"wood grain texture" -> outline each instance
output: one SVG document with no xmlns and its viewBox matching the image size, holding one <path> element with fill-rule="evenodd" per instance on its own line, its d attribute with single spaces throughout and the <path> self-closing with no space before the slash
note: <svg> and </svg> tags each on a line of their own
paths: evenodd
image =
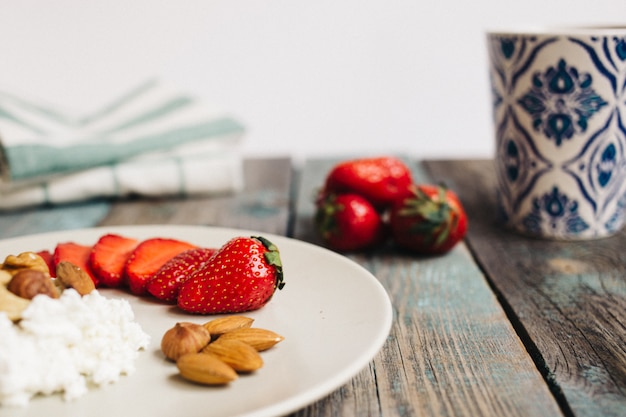
<svg viewBox="0 0 626 417">
<path fill-rule="evenodd" d="M 0 238 L 6 238 L 31 234 L 49 232 L 60 230 L 70 230 L 91 227 L 99 223 L 107 214 L 110 208 L 110 204 L 105 201 L 90 201 L 90 202 L 51 207 L 41 207 L 21 209 L 21 210 L 0 213 Z"/>
<path fill-rule="evenodd" d="M 291 161 L 287 157 L 273 159 L 247 159 L 244 164 L 245 188 L 241 192 L 208 197 L 172 198 L 142 198 L 107 201 L 98 200 L 75 204 L 19 210 L 0 214 L 0 238 L 59 230 L 68 230 L 101 226 L 147 224 L 183 224 L 206 225 L 247 229 L 285 235 L 287 231 L 290 209 L 290 189 L 292 180 Z"/>
<path fill-rule="evenodd" d="M 210 197 L 147 199 L 121 201 L 113 204 L 107 216 L 101 220 L 100 225 L 136 224 L 182 224 L 205 225 L 245 229 L 285 235 L 287 231 L 290 207 L 291 161 L 287 158 L 258 160 L 254 159 L 246 160 L 244 166 L 245 187 L 241 192 Z"/>
<path fill-rule="evenodd" d="M 626 416 L 626 263 L 626 235 L 624 231 L 613 237 L 594 241 L 562 242 L 526 238 L 500 228 L 495 221 L 495 175 L 490 161 L 433 161 L 425 164 L 434 178 L 444 181 L 458 193 L 469 214 L 470 224 L 467 242 L 505 305 L 535 360 L 567 412 L 577 416 Z"/>
<path fill-rule="evenodd" d="M 394 323 L 387 342 L 368 368 L 340 390 L 325 399 L 293 415 L 400 416 L 426 415 L 431 416 L 516 416 L 561 415 L 560 409 L 506 317 L 497 300 L 465 246 L 461 244 L 445 257 L 418 257 L 402 253 L 389 246 L 370 253 L 348 255 L 351 259 L 364 266 L 378 278 L 389 293 L 394 309 Z M 335 160 L 307 160 L 302 173 L 296 202 L 295 237 L 316 243 L 320 242 L 312 229 L 313 191 L 321 185 L 325 174 Z M 378 406 L 362 399 L 367 395 L 377 396 Z M 416 178 L 424 179 L 421 169 L 414 164 Z"/>
<path fill-rule="evenodd" d="M 495 220 L 493 171 L 488 161 L 434 161 L 423 164 L 411 163 L 417 181 L 442 180 L 458 192 L 470 216 L 469 238 L 447 255 L 439 257 L 416 257 L 396 250 L 392 245 L 367 253 L 347 255 L 373 273 L 388 291 L 394 308 L 394 323 L 386 344 L 370 365 L 337 391 L 292 415 L 297 416 L 576 416 L 626 416 L 626 252 L 626 233 L 599 241 L 562 243 L 523 238 L 498 228 Z M 294 174 L 289 158 L 264 159 L 245 162 L 246 187 L 243 192 L 206 198 L 131 199 L 111 202 L 99 201 L 0 214 L 0 237 L 97 226 L 135 224 L 192 224 L 242 228 L 287 235 L 320 244 L 312 225 L 314 195 L 335 159 L 307 160 L 301 171 Z"/>
</svg>

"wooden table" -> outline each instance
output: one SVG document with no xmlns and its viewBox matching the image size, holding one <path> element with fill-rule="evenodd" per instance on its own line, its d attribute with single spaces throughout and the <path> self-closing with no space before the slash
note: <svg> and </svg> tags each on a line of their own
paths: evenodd
<svg viewBox="0 0 626 417">
<path fill-rule="evenodd" d="M 490 161 L 409 161 L 418 181 L 443 181 L 458 193 L 469 214 L 470 227 L 466 241 L 441 257 L 418 257 L 400 253 L 390 246 L 369 253 L 348 255 L 372 272 L 388 290 L 394 309 L 394 323 L 386 344 L 366 369 L 331 395 L 292 415 L 303 416 L 626 416 L 626 246 L 625 233 L 599 241 L 565 243 L 528 239 L 501 230 L 494 222 L 494 176 Z M 0 214 L 0 238 L 57 230 L 110 225 L 145 224 L 193 224 L 243 228 L 285 235 L 319 244 L 312 228 L 312 195 L 336 159 L 310 160 L 297 167 L 287 158 L 245 161 L 246 189 L 240 194 L 208 198 L 102 201 Z"/>
</svg>

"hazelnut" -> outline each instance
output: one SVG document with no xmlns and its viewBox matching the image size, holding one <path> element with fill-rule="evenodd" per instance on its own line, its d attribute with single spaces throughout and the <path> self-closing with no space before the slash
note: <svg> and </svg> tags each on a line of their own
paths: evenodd
<svg viewBox="0 0 626 417">
<path fill-rule="evenodd" d="M 0 283 L 0 311 L 6 313 L 9 319 L 15 322 L 20 320 L 23 311 L 27 308 L 31 301 L 20 297 L 19 297 L 7 289 L 6 285 Z M 12 277 L 11 274 L 4 270 L 0 269 L 0 282 L 4 283 L 8 283 Z"/>
<path fill-rule="evenodd" d="M 179 322 L 172 328 L 167 331 L 163 336 L 161 342 L 161 349 L 165 356 L 171 360 L 176 361 L 185 354 L 196 353 L 200 352 L 211 340 L 211 336 L 208 330 L 201 325 L 188 322 Z"/>
<path fill-rule="evenodd" d="M 16 273 L 8 283 L 7 288 L 9 291 L 18 296 L 29 300 L 40 294 L 47 295 L 53 298 L 59 298 L 59 293 L 52 280 L 44 273 L 40 271 L 31 269 L 22 269 Z"/>
</svg>

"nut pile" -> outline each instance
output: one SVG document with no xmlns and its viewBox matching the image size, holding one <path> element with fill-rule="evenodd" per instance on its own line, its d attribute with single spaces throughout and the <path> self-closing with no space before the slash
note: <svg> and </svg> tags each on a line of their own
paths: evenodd
<svg viewBox="0 0 626 417">
<path fill-rule="evenodd" d="M 41 256 L 33 252 L 24 252 L 17 255 L 10 255 L 5 258 L 4 263 L 0 264 L 0 310 L 6 313 L 11 320 L 18 321 L 21 317 L 21 313 L 35 296 L 43 294 L 53 298 L 59 298 L 61 292 L 68 288 L 72 288 L 82 295 L 88 294 L 95 289 L 95 285 L 89 276 L 81 269 L 68 262 L 61 262 L 56 268 L 56 279 L 51 278 L 48 266 Z"/>
<path fill-rule="evenodd" d="M 284 337 L 272 331 L 260 328 L 251 327 L 254 319 L 243 316 L 229 316 L 217 318 L 203 324 L 199 324 L 188 322 L 179 322 L 173 327 L 166 331 L 161 340 L 161 350 L 166 357 L 175 362 L 181 376 L 186 379 L 193 382 L 206 385 L 224 385 L 238 378 L 238 373 L 247 373 L 255 371 L 263 366 L 263 360 L 259 353 L 272 347 L 282 341 Z"/>
</svg>

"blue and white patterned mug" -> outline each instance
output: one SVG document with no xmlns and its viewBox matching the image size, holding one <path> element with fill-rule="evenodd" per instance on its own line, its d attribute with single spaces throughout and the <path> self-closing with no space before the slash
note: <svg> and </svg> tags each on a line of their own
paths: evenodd
<svg viewBox="0 0 626 417">
<path fill-rule="evenodd" d="M 626 27 L 620 28 L 588 28 L 548 31 L 522 32 L 491 32 L 487 33 L 496 145 L 495 163 L 498 181 L 498 205 L 503 222 L 516 231 L 532 236 L 555 239 L 590 239 L 610 236 L 621 229 L 625 221 L 626 191 Z"/>
</svg>

